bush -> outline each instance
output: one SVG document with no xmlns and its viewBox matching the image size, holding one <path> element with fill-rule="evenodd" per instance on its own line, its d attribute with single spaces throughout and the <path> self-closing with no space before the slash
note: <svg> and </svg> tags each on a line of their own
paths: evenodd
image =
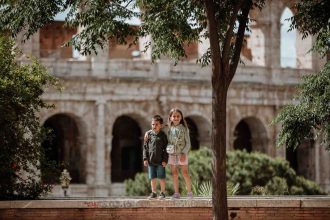
<svg viewBox="0 0 330 220">
<path fill-rule="evenodd" d="M 244 151 L 230 151 L 227 155 L 227 194 L 230 195 L 236 194 L 245 195 L 316 195 L 326 194 L 316 183 L 296 175 L 295 171 L 290 167 L 288 161 L 278 158 L 272 158 L 264 154 L 255 152 L 251 153 Z M 193 191 L 195 195 L 210 195 L 210 183 L 212 175 L 212 161 L 213 159 L 211 150 L 207 148 L 201 148 L 200 150 L 192 151 L 189 155 L 189 169 L 191 177 Z M 125 182 L 126 188 L 127 195 L 147 195 L 150 191 L 150 183 L 147 177 L 147 173 L 135 175 L 135 180 L 128 180 Z M 167 180 L 166 178 L 166 189 L 169 194 L 173 193 L 173 185 L 169 165 L 166 169 Z M 180 191 L 185 193 L 185 185 L 181 174 L 179 177 Z"/>
<path fill-rule="evenodd" d="M 50 190 L 50 185 L 43 184 L 40 180 L 40 163 L 43 158 L 41 144 L 47 135 L 40 125 L 39 119 L 36 115 L 41 108 L 46 108 L 50 107 L 41 100 L 41 95 L 43 94 L 45 87 L 56 84 L 56 80 L 52 77 L 48 75 L 46 69 L 39 64 L 36 60 L 32 60 L 32 63 L 28 65 L 20 65 L 15 59 L 18 52 L 14 49 L 14 42 L 5 36 L 0 36 L 0 139 L 0 147 L 1 151 L 0 158 L 0 199 L 31 199 L 36 198 Z"/>
<path fill-rule="evenodd" d="M 264 187 L 267 194 L 270 195 L 321 195 L 326 193 L 314 182 L 306 179 L 300 176 L 297 176 L 294 170 L 292 169 L 287 161 L 280 158 L 272 158 L 264 154 L 256 152 L 248 153 L 245 151 L 230 151 L 227 155 L 227 179 L 232 182 L 241 184 L 239 194 L 246 195 L 251 194 L 253 187 L 258 186 Z"/>
</svg>

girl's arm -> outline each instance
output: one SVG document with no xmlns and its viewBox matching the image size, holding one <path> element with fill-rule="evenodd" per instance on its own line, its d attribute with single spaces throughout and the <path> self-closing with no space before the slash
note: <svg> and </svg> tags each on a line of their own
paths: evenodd
<svg viewBox="0 0 330 220">
<path fill-rule="evenodd" d="M 184 134 L 185 144 L 186 142 L 184 149 L 183 147 L 182 153 L 187 154 L 189 151 L 191 147 L 190 137 L 189 133 L 189 129 L 185 127 L 183 128 L 185 128 L 184 130 Z"/>
<path fill-rule="evenodd" d="M 149 138 L 149 134 L 152 130 L 151 129 L 147 131 L 144 136 L 144 143 L 146 143 L 147 142 Z"/>
</svg>

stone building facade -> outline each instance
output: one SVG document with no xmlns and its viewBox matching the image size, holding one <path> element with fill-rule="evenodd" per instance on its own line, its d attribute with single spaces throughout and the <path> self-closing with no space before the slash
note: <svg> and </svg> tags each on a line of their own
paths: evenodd
<svg viewBox="0 0 330 220">
<path fill-rule="evenodd" d="M 142 140 L 144 132 L 150 128 L 150 118 L 155 114 L 161 114 L 166 120 L 168 111 L 173 107 L 181 108 L 190 127 L 194 149 L 204 146 L 211 146 L 211 68 L 196 64 L 196 58 L 203 54 L 208 46 L 207 41 L 202 39 L 202 43 L 187 46 L 188 57 L 177 65 L 165 58 L 152 64 L 149 51 L 136 57 L 143 46 L 145 39 L 140 39 L 139 44 L 132 48 L 112 44 L 106 49 L 88 57 L 76 56 L 72 48 L 60 48 L 59 46 L 79 30 L 63 28 L 63 22 L 58 21 L 43 28 L 22 46 L 24 52 L 38 57 L 51 73 L 60 78 L 63 88 L 62 92 L 50 90 L 44 94 L 44 100 L 55 105 L 54 109 L 43 110 L 40 114 L 41 124 L 54 130 L 55 138 L 53 142 L 43 144 L 51 147 L 50 157 L 58 161 L 65 161 L 73 179 L 71 189 L 71 196 L 104 196 L 119 195 L 123 193 L 123 181 L 134 176 L 135 173 L 143 171 L 142 160 Z M 270 2 L 262 11 L 253 11 L 249 16 L 255 20 L 251 26 L 252 33 L 246 36 L 246 43 L 242 51 L 242 60 L 245 64 L 240 64 L 228 92 L 227 111 L 227 150 L 246 148 L 249 151 L 260 151 L 272 156 L 287 158 L 298 173 L 317 182 L 326 190 L 330 191 L 330 155 L 317 143 L 305 143 L 304 146 L 293 152 L 284 148 L 275 148 L 276 138 L 279 132 L 279 125 L 272 125 L 271 121 L 283 106 L 291 102 L 297 85 L 302 75 L 313 73 L 319 70 L 323 62 L 316 54 L 306 53 L 312 44 L 313 38 L 302 39 L 297 32 L 296 37 L 296 66 L 292 68 L 281 67 L 281 17 L 285 8 L 290 6 L 290 1 L 278 1 Z M 61 195 L 60 187 L 56 186 L 52 195 Z"/>
</svg>

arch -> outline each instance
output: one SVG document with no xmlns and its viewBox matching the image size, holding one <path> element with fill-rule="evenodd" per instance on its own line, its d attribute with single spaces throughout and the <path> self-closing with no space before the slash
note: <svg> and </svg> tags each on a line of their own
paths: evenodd
<svg viewBox="0 0 330 220">
<path fill-rule="evenodd" d="M 315 169 L 314 171 L 315 163 L 315 141 L 312 139 L 305 139 L 298 148 L 294 149 L 290 148 L 286 148 L 286 158 L 289 162 L 291 167 L 296 171 L 297 175 L 299 175 L 303 176 L 308 179 L 315 180 Z"/>
<path fill-rule="evenodd" d="M 188 115 L 185 119 L 187 123 L 190 133 L 190 137 L 192 148 L 192 150 L 199 149 L 200 146 L 205 146 L 210 147 L 211 141 L 211 125 L 208 120 L 201 116 L 195 114 L 193 115 Z"/>
<path fill-rule="evenodd" d="M 247 117 L 242 119 L 241 119 L 237 125 L 235 126 L 234 133 L 234 141 L 233 145 L 234 149 L 241 150 L 245 149 L 249 152 L 254 151 L 258 151 L 263 153 L 267 153 L 268 141 L 269 141 L 266 129 L 262 122 L 257 118 L 253 117 Z"/>
<path fill-rule="evenodd" d="M 58 113 L 49 117 L 44 121 L 43 126 L 50 131 L 52 138 L 44 141 L 42 144 L 43 148 L 45 149 L 46 159 L 53 161 L 58 165 L 60 170 L 66 168 L 69 172 L 72 179 L 71 182 L 74 183 L 86 183 L 86 175 L 85 164 L 86 164 L 85 147 L 84 146 L 86 142 L 85 137 L 86 139 L 85 130 L 82 121 L 77 117 L 71 114 L 63 113 Z M 50 180 L 43 174 L 42 176 L 46 182 Z M 42 174 L 44 169 L 41 169 Z"/>
<path fill-rule="evenodd" d="M 287 67 L 296 68 L 297 66 L 297 62 L 296 64 L 297 58 L 296 37 L 297 35 L 296 30 L 289 31 L 290 25 L 290 21 L 286 20 L 289 18 L 293 16 L 293 14 L 291 10 L 287 7 L 285 7 L 283 11 L 280 19 L 281 25 L 281 57 L 281 67 Z"/>
<path fill-rule="evenodd" d="M 135 174 L 142 171 L 142 133 L 141 128 L 138 122 L 130 115 L 122 115 L 117 118 L 114 123 L 112 131 L 112 149 L 110 154 L 111 160 L 111 182 L 122 182 L 126 179 L 130 178 L 134 178 Z"/>
<path fill-rule="evenodd" d="M 191 150 L 195 150 L 199 149 L 200 145 L 199 138 L 199 133 L 198 128 L 196 124 L 190 117 L 186 117 L 185 120 L 187 124 L 189 131 L 191 146 Z"/>
</svg>

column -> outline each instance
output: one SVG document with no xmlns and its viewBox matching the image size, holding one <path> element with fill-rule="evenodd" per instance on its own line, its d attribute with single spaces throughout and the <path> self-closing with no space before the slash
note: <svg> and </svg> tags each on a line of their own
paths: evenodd
<svg viewBox="0 0 330 220">
<path fill-rule="evenodd" d="M 279 11 L 278 2 L 274 1 L 272 1 L 269 6 L 270 7 L 264 8 L 263 13 L 268 15 L 269 16 L 265 16 L 259 20 L 258 21 L 258 25 L 259 23 L 260 27 L 264 34 L 265 40 L 265 64 L 267 67 L 278 68 L 280 67 L 280 44 L 281 46 L 280 21 L 281 11 Z"/>
<path fill-rule="evenodd" d="M 96 164 L 95 169 L 95 177 L 94 192 L 94 196 L 108 196 L 108 191 L 106 187 L 105 180 L 105 136 L 104 115 L 106 100 L 100 99 L 102 100 L 97 100 L 96 104 L 97 108 L 97 118 L 96 139 L 96 147 L 95 160 Z"/>
<path fill-rule="evenodd" d="M 145 49 L 146 45 L 150 42 L 152 42 L 152 39 L 150 35 L 143 37 L 139 37 L 139 47 L 140 53 L 141 51 L 140 58 L 143 60 L 151 60 L 152 45 L 151 44 L 147 50 Z M 142 52 L 143 51 L 145 52 Z"/>
<path fill-rule="evenodd" d="M 103 50 L 102 48 L 98 48 L 97 50 L 97 54 L 94 53 L 91 58 L 91 63 L 92 75 L 104 75 L 107 73 L 109 60 L 109 44 L 107 41 L 103 46 Z"/>
</svg>

